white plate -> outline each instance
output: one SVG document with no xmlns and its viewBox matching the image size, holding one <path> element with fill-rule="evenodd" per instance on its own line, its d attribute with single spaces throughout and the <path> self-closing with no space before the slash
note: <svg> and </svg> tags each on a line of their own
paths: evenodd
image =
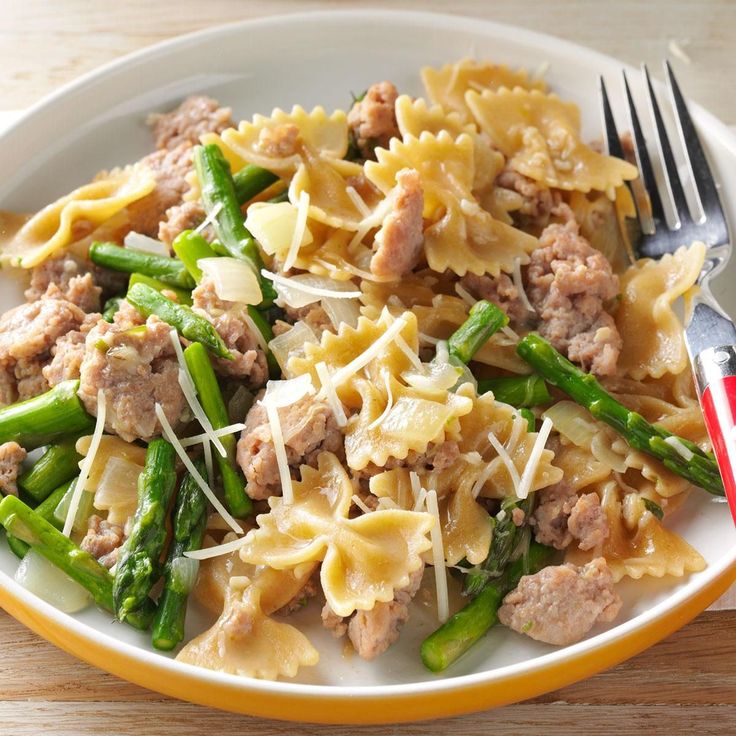
<svg viewBox="0 0 736 736">
<path fill-rule="evenodd" d="M 0 138 L 0 209 L 32 211 L 85 182 L 99 170 L 133 161 L 151 150 L 152 142 L 144 120 L 150 111 L 170 109 L 189 93 L 205 92 L 232 106 L 236 119 L 296 104 L 346 108 L 351 95 L 377 80 L 390 79 L 404 92 L 422 94 L 418 68 L 428 64 L 436 66 L 469 55 L 535 70 L 543 61 L 550 64 L 547 78 L 553 90 L 582 107 L 585 136 L 600 137 L 596 84 L 599 73 L 606 76 L 616 109 L 621 109 L 620 62 L 569 43 L 516 28 L 461 17 L 414 13 L 347 11 L 279 17 L 213 29 L 157 45 L 97 70 L 39 103 Z M 697 490 L 670 523 L 706 557 L 708 569 L 684 579 L 629 581 L 618 586 L 626 602 L 614 628 L 596 628 L 584 642 L 562 650 L 543 645 L 498 627 L 442 678 L 425 671 L 418 657 L 418 643 L 435 625 L 432 609 L 418 605 L 398 644 L 373 664 L 343 655 L 343 644 L 333 640 L 315 623 L 316 609 L 299 615 L 322 656 L 318 667 L 304 670 L 297 682 L 266 683 L 192 668 L 153 651 L 146 636 L 111 622 L 109 615 L 90 609 L 75 617 L 63 615 L 21 589 L 11 578 L 18 561 L 0 544 L 0 602 L 13 614 L 51 640 L 93 663 L 154 689 L 199 702 L 255 714 L 298 719 L 361 722 L 401 720 L 451 714 L 508 702 L 561 686 L 633 654 L 688 621 L 726 589 L 736 570 L 735 534 L 726 505 Z M 703 109 L 691 108 L 725 191 L 736 193 L 736 138 Z M 16 285 L 6 278 L 0 297 L 0 308 L 7 309 L 21 298 Z M 720 293 L 725 305 L 736 313 L 736 294 Z M 733 222 L 735 214 L 732 195 L 723 201 Z M 192 634 L 202 623 L 190 618 Z"/>
</svg>

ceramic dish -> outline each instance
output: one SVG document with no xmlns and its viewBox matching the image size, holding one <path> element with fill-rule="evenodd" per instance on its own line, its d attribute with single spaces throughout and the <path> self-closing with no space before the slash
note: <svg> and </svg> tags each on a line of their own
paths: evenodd
<svg viewBox="0 0 736 736">
<path fill-rule="evenodd" d="M 578 46 L 523 30 L 467 18 L 414 13 L 351 11 L 280 17 L 222 27 L 166 42 L 99 69 L 39 103 L 0 138 L 4 177 L 0 184 L 0 209 L 31 211 L 87 180 L 99 170 L 140 158 L 151 146 L 144 118 L 153 110 L 166 110 L 190 92 L 205 92 L 233 107 L 235 119 L 296 104 L 346 108 L 350 94 L 377 80 L 390 79 L 404 92 L 420 94 L 419 68 L 425 64 L 438 65 L 469 55 L 532 69 L 547 61 L 550 87 L 582 108 L 586 138 L 599 137 L 596 83 L 599 73 L 606 76 L 611 90 L 618 91 L 621 63 Z M 360 723 L 400 721 L 448 716 L 517 701 L 566 685 L 622 661 L 682 626 L 718 597 L 736 578 L 736 537 L 726 506 L 696 490 L 672 520 L 672 526 L 706 557 L 708 569 L 683 579 L 650 579 L 619 584 L 625 607 L 612 629 L 595 628 L 584 642 L 559 650 L 498 627 L 442 678 L 425 671 L 418 656 L 418 642 L 436 625 L 433 612 L 416 603 L 413 624 L 389 652 L 372 664 L 347 655 L 317 623 L 304 622 L 304 629 L 323 654 L 320 664 L 297 682 L 264 682 L 194 668 L 152 651 L 148 638 L 93 608 L 71 617 L 42 602 L 12 580 L 18 561 L 0 544 L 0 604 L 13 616 L 56 645 L 93 664 L 148 688 L 198 703 L 255 715 L 294 720 Z M 736 193 L 736 138 L 709 114 L 693 105 L 693 113 L 725 191 Z M 6 278 L 0 292 L 0 309 L 8 309 L 21 299 L 20 286 Z M 717 295 L 736 314 L 736 293 Z M 735 197 L 723 198 L 732 222 L 736 222 Z M 190 617 L 191 634 L 203 628 L 196 615 Z"/>
</svg>

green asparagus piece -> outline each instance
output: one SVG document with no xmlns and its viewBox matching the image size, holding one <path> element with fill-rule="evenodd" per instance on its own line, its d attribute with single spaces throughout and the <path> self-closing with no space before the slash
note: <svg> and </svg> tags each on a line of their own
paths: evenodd
<svg viewBox="0 0 736 736">
<path fill-rule="evenodd" d="M 184 552 L 200 549 L 204 535 L 207 517 L 207 500 L 193 477 L 188 473 L 182 482 L 176 501 L 173 517 L 173 537 L 164 570 L 164 586 L 158 602 L 158 610 L 153 624 L 152 643 L 155 648 L 166 651 L 172 650 L 183 640 L 187 598 L 191 590 L 196 574 L 182 575 L 182 566 L 197 565 L 196 561 L 184 557 Z M 203 477 L 206 472 L 204 462 L 200 459 L 195 462 L 195 467 Z"/>
<path fill-rule="evenodd" d="M 94 493 L 86 490 L 81 493 L 72 528 L 73 532 L 82 533 L 86 531 L 88 527 L 88 521 L 93 512 Z M 53 516 L 49 521 L 59 528 L 63 528 L 64 523 L 67 517 L 74 492 L 76 482 L 73 481 L 53 512 Z"/>
<path fill-rule="evenodd" d="M 496 400 L 518 408 L 542 405 L 551 402 L 552 398 L 543 379 L 533 374 L 528 376 L 520 376 L 483 379 L 478 380 L 478 393 L 484 393 L 492 391 Z"/>
<path fill-rule="evenodd" d="M 71 486 L 73 481 L 69 480 L 58 487 L 41 503 L 34 509 L 34 513 L 61 529 L 55 520 L 54 513 L 59 503 Z M 7 541 L 10 548 L 19 558 L 23 558 L 30 547 L 26 543 L 9 533 L 7 533 Z"/>
<path fill-rule="evenodd" d="M 518 410 L 520 415 L 527 420 L 528 428 L 528 432 L 534 432 L 536 428 L 536 417 L 530 409 L 526 408 L 522 408 Z"/>
<path fill-rule="evenodd" d="M 81 434 L 91 430 L 94 425 L 94 418 L 88 414 L 77 395 L 79 380 L 69 380 L 58 384 L 45 393 L 27 400 L 6 406 L 0 409 L 0 443 L 15 441 L 27 450 L 49 444 L 62 437 Z"/>
<path fill-rule="evenodd" d="M 215 430 L 223 428 L 230 423 L 227 411 L 217 380 L 206 351 L 200 343 L 193 343 L 184 350 L 185 360 L 204 412 Z M 245 491 L 245 482 L 235 459 L 236 449 L 236 440 L 233 434 L 220 437 L 227 454 L 225 458 L 218 452 L 214 453 L 220 474 L 225 497 L 225 502 L 228 509 L 234 516 L 242 518 L 252 513 L 252 503 Z"/>
<path fill-rule="evenodd" d="M 76 437 L 50 446 L 31 468 L 22 474 L 18 479 L 18 484 L 35 502 L 40 503 L 55 489 L 62 483 L 71 479 L 79 474 L 79 463 L 83 457 L 75 450 Z"/>
<path fill-rule="evenodd" d="M 105 321 L 112 323 L 115 315 L 119 309 L 121 303 L 125 297 L 115 296 L 107 300 L 104 305 L 102 316 Z"/>
<path fill-rule="evenodd" d="M 642 500 L 646 509 L 654 515 L 657 519 L 662 520 L 664 517 L 664 512 L 661 506 L 654 501 L 645 497 L 642 497 Z"/>
<path fill-rule="evenodd" d="M 149 594 L 160 573 L 160 560 L 166 541 L 166 531 L 165 524 L 168 507 L 176 485 L 175 450 L 168 441 L 158 438 L 151 441 L 148 446 L 144 468 L 138 479 L 138 502 L 130 534 L 122 548 L 115 575 L 113 589 L 114 609 L 119 620 L 125 621 L 131 612 L 141 609 L 149 598 Z"/>
<path fill-rule="evenodd" d="M 197 233 L 191 230 L 186 230 L 179 234 L 175 239 L 172 246 L 174 251 L 181 260 L 197 284 L 200 283 L 203 273 L 196 263 L 201 259 L 214 257 L 217 255 L 212 247 L 204 237 Z"/>
<path fill-rule="evenodd" d="M 194 148 L 194 164 L 200 184 L 202 201 L 207 214 L 215 213 L 213 222 L 218 238 L 231 256 L 249 261 L 258 277 L 262 293 L 264 306 L 270 304 L 277 296 L 272 284 L 261 276 L 262 260 L 255 240 L 245 227 L 244 220 L 237 197 L 229 165 L 218 146 L 211 144 Z"/>
<path fill-rule="evenodd" d="M 474 355 L 487 341 L 497 331 L 508 324 L 508 316 L 494 304 L 484 300 L 475 303 L 470 309 L 468 318 L 450 337 L 448 343 L 450 356 L 456 358 L 466 364 L 472 359 Z"/>
<path fill-rule="evenodd" d="M 532 498 L 523 499 L 507 498 L 502 502 L 500 512 L 490 519 L 492 530 L 492 540 L 487 558 L 479 565 L 469 571 L 465 576 L 463 590 L 464 594 L 474 596 L 478 594 L 491 579 L 500 577 L 507 566 L 521 536 L 521 527 L 517 527 L 513 521 L 512 513 L 517 507 L 523 511 L 526 519 L 532 508 Z"/>
<path fill-rule="evenodd" d="M 104 242 L 94 242 L 89 249 L 89 257 L 95 264 L 112 270 L 128 273 L 139 273 L 152 277 L 176 287 L 184 289 L 191 289 L 196 285 L 182 262 L 176 258 L 172 258 L 121 247 L 114 243 Z"/>
<path fill-rule="evenodd" d="M 533 542 L 530 546 L 528 555 L 511 563 L 500 577 L 490 581 L 477 596 L 422 642 L 420 653 L 424 665 L 433 672 L 441 672 L 452 664 L 485 634 L 487 630 L 498 622 L 497 612 L 505 595 L 516 587 L 524 574 L 533 574 L 549 563 L 555 550 Z"/>
<path fill-rule="evenodd" d="M 137 283 L 141 283 L 150 287 L 161 293 L 165 291 L 172 292 L 176 297 L 176 303 L 191 306 L 192 302 L 191 292 L 187 290 L 178 288 L 157 279 L 138 273 L 134 273 L 130 275 L 128 290 Z"/>
<path fill-rule="evenodd" d="M 241 205 L 245 204 L 277 181 L 279 177 L 271 172 L 258 166 L 252 164 L 248 164 L 233 175 L 233 182 L 237 202 Z"/>
<path fill-rule="evenodd" d="M 0 503 L 0 524 L 5 527 L 6 531 L 27 544 L 87 590 L 99 606 L 109 611 L 113 611 L 113 580 L 108 570 L 64 535 L 50 523 L 15 496 L 7 496 Z M 136 628 L 147 629 L 153 617 L 155 607 L 151 599 L 146 599 L 142 608 L 127 618 L 127 622 Z"/>
<path fill-rule="evenodd" d="M 646 453 L 660 460 L 668 469 L 709 492 L 716 495 L 724 495 L 724 488 L 716 461 L 712 455 L 701 450 L 695 443 L 672 434 L 664 429 L 647 421 L 639 414 L 628 409 L 609 394 L 593 376 L 582 371 L 565 358 L 539 335 L 531 333 L 523 338 L 517 346 L 517 353 L 534 368 L 540 376 L 569 395 L 573 400 L 587 409 L 597 419 L 609 424 L 635 449 Z M 693 455 L 686 460 L 681 453 L 682 446 Z M 673 436 L 680 447 L 675 448 L 666 441 Z"/>
<path fill-rule="evenodd" d="M 191 341 L 201 343 L 216 356 L 232 360 L 232 356 L 224 342 L 211 323 L 201 316 L 192 311 L 188 306 L 175 303 L 147 285 L 139 283 L 132 286 L 127 295 L 127 300 L 144 316 L 155 314 L 162 320 L 176 329 L 182 336 Z"/>
</svg>

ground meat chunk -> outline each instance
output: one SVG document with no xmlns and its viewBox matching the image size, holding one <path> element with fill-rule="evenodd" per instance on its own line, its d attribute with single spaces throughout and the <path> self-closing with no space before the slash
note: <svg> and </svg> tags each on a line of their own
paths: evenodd
<svg viewBox="0 0 736 736">
<path fill-rule="evenodd" d="M 172 149 L 160 149 L 144 157 L 140 162 L 153 172 L 157 183 L 154 190 L 128 207 L 128 213 L 131 230 L 156 238 L 158 234 L 159 225 L 169 209 L 182 203 L 184 194 L 190 187 L 185 177 L 192 167 L 192 144 L 183 143 Z"/>
<path fill-rule="evenodd" d="M 326 603 L 322 613 L 323 625 L 332 631 L 334 636 L 341 637 L 346 633 L 359 656 L 367 660 L 372 660 L 384 652 L 398 639 L 401 627 L 409 619 L 409 604 L 420 586 L 424 570 L 423 566 L 410 575 L 409 585 L 395 592 L 394 600 L 386 603 L 377 601 L 372 609 L 366 611 L 358 610 L 349 619 L 346 626 L 345 620 L 337 616 Z"/>
<path fill-rule="evenodd" d="M 501 273 L 495 278 L 489 275 L 479 275 L 468 273 L 459 281 L 475 298 L 490 301 L 500 308 L 507 314 L 512 325 L 516 326 L 524 324 L 529 319 L 529 313 L 522 300 L 518 290 L 511 279 L 507 274 Z"/>
<path fill-rule="evenodd" d="M 115 316 L 113 324 L 100 320 L 88 333 L 85 344 L 85 354 L 81 365 L 79 395 L 89 412 L 96 415 L 98 389 L 104 390 L 106 401 L 106 431 L 118 434 L 123 440 L 149 439 L 162 431 L 154 410 L 155 403 L 160 403 L 168 420 L 175 428 L 188 417 L 187 405 L 178 381 L 179 366 L 170 337 L 170 327 L 153 315 L 145 321 L 146 330 L 131 330 L 131 317 L 128 309 L 121 309 Z"/>
<path fill-rule="evenodd" d="M 271 128 L 263 128 L 260 133 L 258 143 L 259 148 L 265 155 L 275 158 L 287 158 L 296 154 L 299 148 L 299 144 L 300 132 L 298 126 L 291 124 L 284 124 Z"/>
<path fill-rule="evenodd" d="M 537 541 L 561 550 L 567 548 L 576 538 L 581 549 L 591 549 L 601 543 L 608 537 L 609 529 L 607 518 L 600 504 L 600 497 L 595 493 L 579 495 L 566 482 L 562 481 L 539 492 L 538 496 L 539 502 L 530 519 Z"/>
<path fill-rule="evenodd" d="M 604 308 L 605 303 L 616 297 L 619 291 L 618 277 L 613 273 L 609 262 L 601 253 L 592 248 L 578 232 L 578 225 L 572 221 L 564 225 L 554 224 L 546 227 L 540 238 L 540 247 L 533 252 L 528 270 L 528 296 L 541 320 L 539 332 L 559 350 L 566 353 L 570 359 L 599 375 L 612 375 L 623 343 L 612 318 Z"/>
<path fill-rule="evenodd" d="M 419 173 L 412 169 L 404 169 L 398 172 L 396 179 L 397 183 L 387 197 L 391 209 L 374 239 L 378 247 L 371 260 L 370 266 L 372 273 L 380 277 L 396 279 L 409 272 L 415 267 L 419 259 L 424 241 L 422 216 L 424 200 Z"/>
<path fill-rule="evenodd" d="M 213 281 L 206 276 L 192 293 L 193 310 L 211 322 L 226 344 L 233 356 L 232 360 L 218 358 L 214 360 L 215 369 L 222 374 L 247 380 L 251 387 L 260 387 L 267 381 L 268 371 L 265 354 L 258 338 L 252 331 L 246 318 L 247 312 L 245 306 L 222 300 L 216 294 Z"/>
<path fill-rule="evenodd" d="M 388 148 L 390 139 L 394 137 L 400 137 L 395 111 L 395 103 L 398 97 L 398 92 L 396 88 L 391 82 L 383 81 L 370 86 L 361 100 L 355 102 L 348 115 L 348 124 L 355 143 L 363 158 L 372 158 L 376 147 Z"/>
<path fill-rule="evenodd" d="M 447 440 L 437 443 L 430 443 L 424 453 L 419 453 L 411 449 L 404 459 L 389 457 L 383 466 L 378 466 L 371 462 L 364 469 L 352 472 L 353 478 L 363 481 L 368 480 L 372 477 L 387 470 L 391 470 L 400 467 L 407 467 L 414 471 L 444 470 L 454 464 L 461 454 L 458 443 L 451 440 Z"/>
<path fill-rule="evenodd" d="M 88 333 L 101 318 L 101 314 L 88 314 L 78 330 L 73 330 L 59 338 L 51 349 L 51 362 L 42 368 L 42 374 L 48 385 L 52 387 L 66 380 L 74 380 L 80 377 L 81 364 L 84 356 L 86 337 Z"/>
<path fill-rule="evenodd" d="M 620 611 L 622 601 L 614 588 L 612 575 L 604 558 L 597 558 L 581 567 L 570 564 L 546 567 L 536 574 L 522 577 L 518 587 L 506 596 L 497 615 L 501 623 L 518 632 L 526 634 L 536 640 L 560 646 L 565 646 L 580 641 L 596 622 L 612 622 Z"/>
<path fill-rule="evenodd" d="M 553 209 L 558 199 L 550 189 L 536 181 L 527 177 L 512 169 L 507 167 L 500 173 L 495 182 L 496 186 L 516 192 L 522 199 L 521 207 L 517 212 L 522 215 L 526 222 L 533 226 L 543 227 L 548 224 Z"/>
<path fill-rule="evenodd" d="M 4 495 L 18 495 L 16 482 L 20 469 L 21 463 L 25 460 L 27 453 L 18 443 L 11 441 L 0 444 L 0 492 Z"/>
<path fill-rule="evenodd" d="M 172 150 L 184 143 L 195 145 L 199 142 L 200 136 L 208 132 L 220 133 L 234 125 L 230 108 L 221 108 L 216 100 L 202 95 L 194 95 L 187 98 L 175 109 L 167 113 L 153 115 L 149 118 L 152 128 L 156 148 Z"/>
<path fill-rule="evenodd" d="M 111 523 L 94 514 L 89 518 L 87 533 L 80 544 L 81 548 L 90 554 L 108 569 L 116 564 L 120 549 L 125 539 L 123 527 Z"/>
<path fill-rule="evenodd" d="M 84 322 L 87 316 L 80 307 L 63 299 L 44 298 L 22 305 L 10 310 L 0 317 L 0 371 L 6 375 L 0 383 L 3 403 L 11 403 L 15 400 L 29 398 L 45 391 L 49 387 L 42 374 L 42 368 L 51 356 L 51 350 L 57 340 L 71 331 L 78 329 Z M 53 284 L 48 288 L 56 289 Z"/>
<path fill-rule="evenodd" d="M 97 286 L 91 272 L 94 268 L 93 264 L 84 262 L 80 259 L 64 254 L 57 257 L 48 259 L 32 270 L 30 284 L 25 293 L 26 300 L 32 302 L 44 296 L 48 298 L 60 298 L 75 304 L 87 312 L 97 312 L 100 308 L 101 287 Z"/>
<path fill-rule="evenodd" d="M 301 320 L 314 331 L 316 335 L 320 336 L 324 330 L 334 331 L 334 327 L 332 322 L 323 307 L 318 303 L 314 303 L 298 308 L 285 306 L 284 311 L 287 318 L 291 324 Z M 281 334 L 287 330 L 281 328 Z"/>
<path fill-rule="evenodd" d="M 165 214 L 165 219 L 159 223 L 158 232 L 158 239 L 165 243 L 170 245 L 179 234 L 185 230 L 194 230 L 205 220 L 205 213 L 200 199 L 193 201 L 184 201 L 168 209 Z"/>
<path fill-rule="evenodd" d="M 317 455 L 323 451 L 329 451 L 339 455 L 343 454 L 343 436 L 328 405 L 307 395 L 299 401 L 279 410 L 279 416 L 289 465 L 296 469 L 303 464 L 316 467 Z M 260 400 L 264 397 L 262 391 L 246 416 L 244 428 L 237 446 L 237 460 L 248 482 L 247 491 L 251 498 L 260 500 L 281 493 L 279 471 L 270 427 L 265 408 Z"/>
</svg>

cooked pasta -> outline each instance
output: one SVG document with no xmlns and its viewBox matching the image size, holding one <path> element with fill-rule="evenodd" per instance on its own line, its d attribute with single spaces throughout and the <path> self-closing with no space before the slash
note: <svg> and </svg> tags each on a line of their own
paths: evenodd
<svg viewBox="0 0 736 736">
<path fill-rule="evenodd" d="M 152 631 L 152 643 L 190 664 L 253 678 L 292 678 L 321 656 L 300 626 L 311 615 L 368 660 L 378 657 L 397 639 L 421 587 L 434 587 L 439 626 L 455 611 L 453 588 L 470 598 L 493 585 L 502 623 L 551 644 L 583 639 L 595 622 L 613 622 L 623 604 L 614 585 L 623 578 L 681 576 L 704 569 L 705 559 L 667 525 L 699 477 L 682 468 L 694 455 L 709 472 L 700 485 L 713 492 L 718 475 L 688 368 L 676 301 L 693 293 L 703 263 L 704 246 L 697 242 L 657 261 L 635 259 L 627 223 L 635 208 L 626 183 L 638 175 L 633 164 L 603 154 L 581 139 L 580 112 L 523 70 L 466 60 L 421 72 L 427 98 L 401 94 L 389 81 L 374 84 L 345 111 L 293 107 L 235 122 L 215 101 L 198 96 L 153 120 L 157 151 L 132 165 L 101 175 L 30 217 L 3 251 L 4 262 L 30 272 L 27 302 L 0 317 L 0 400 L 6 405 L 44 394 L 0 417 L 0 491 L 46 501 L 31 511 L 17 498 L 0 501 L 0 521 L 30 547 L 42 515 L 69 530 L 77 551 L 55 558 L 67 574 L 82 560 L 97 574 L 88 592 L 120 620 Z M 650 452 L 604 414 L 549 388 L 522 346 L 536 339 L 582 381 L 659 437 L 667 448 Z M 57 462 L 71 482 L 84 456 L 85 488 L 42 489 L 43 463 Z M 549 635 L 545 616 L 565 595 L 571 575 L 581 600 L 565 600 L 562 634 Z M 185 642 L 187 605 L 210 619 L 199 635 Z M 17 473 L 27 450 L 53 444 L 30 473 Z M 69 418 L 66 427 L 39 434 L 49 407 Z M 437 640 L 427 638 L 421 654 L 430 669 Z M 23 432 L 11 431 L 18 415 L 26 419 Z M 21 531 L 11 524 L 24 513 Z"/>
</svg>

